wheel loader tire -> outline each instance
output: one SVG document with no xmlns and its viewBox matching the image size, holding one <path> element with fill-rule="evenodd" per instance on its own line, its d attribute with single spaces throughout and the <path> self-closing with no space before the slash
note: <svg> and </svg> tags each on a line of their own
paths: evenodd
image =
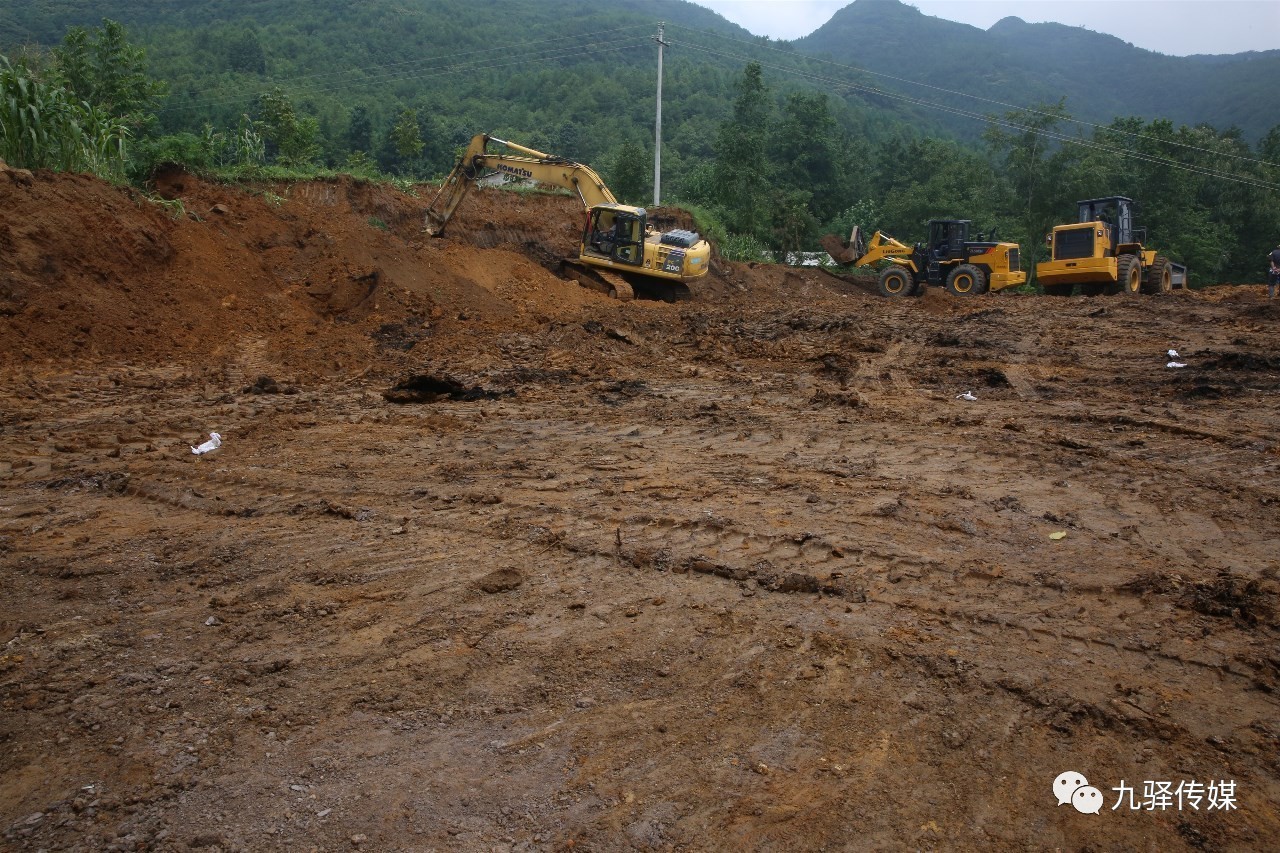
<svg viewBox="0 0 1280 853">
<path fill-rule="evenodd" d="M 1117 263 L 1117 280 L 1108 287 L 1108 293 L 1114 295 L 1132 295 L 1140 292 L 1142 283 L 1140 263 L 1135 256 L 1126 254 L 1119 257 Z"/>
<path fill-rule="evenodd" d="M 1051 296 L 1068 297 L 1072 295 L 1074 287 L 1073 283 L 1059 283 L 1055 284 L 1042 284 L 1044 294 Z"/>
<path fill-rule="evenodd" d="M 880 273 L 878 283 L 880 293 L 887 297 L 908 297 L 915 293 L 916 285 L 910 270 L 904 267 L 895 265 L 887 267 Z"/>
<path fill-rule="evenodd" d="M 988 282 L 986 274 L 982 269 L 970 264 L 960 264 L 948 274 L 946 281 L 946 289 L 955 296 L 974 296 L 984 294 L 987 290 Z"/>
<path fill-rule="evenodd" d="M 1147 271 L 1141 292 L 1150 294 L 1171 292 L 1172 288 L 1172 271 L 1168 259 L 1162 255 L 1157 255 L 1154 261 Z"/>
</svg>

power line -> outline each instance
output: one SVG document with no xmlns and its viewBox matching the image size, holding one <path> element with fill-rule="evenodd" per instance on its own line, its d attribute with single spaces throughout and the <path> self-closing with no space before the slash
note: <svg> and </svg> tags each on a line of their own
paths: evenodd
<svg viewBox="0 0 1280 853">
<path fill-rule="evenodd" d="M 909 79 L 852 65 L 844 64 L 818 57 L 800 55 L 803 59 L 844 69 L 933 90 L 945 94 L 963 97 L 1039 116 L 1048 117 L 1114 133 L 1150 140 L 1214 155 L 1280 168 L 1279 164 L 1243 155 L 1215 151 L 1172 140 L 1166 140 L 1135 132 L 1122 130 L 1106 125 L 1102 125 L 1075 118 L 1067 118 L 1033 108 L 1016 105 L 985 97 Z M 743 44 L 754 48 L 773 51 L 794 58 L 798 55 L 793 51 L 747 41 L 713 32 L 683 27 L 673 24 L 673 28 Z M 684 43 L 685 47 L 693 47 L 691 43 Z"/>
<path fill-rule="evenodd" d="M 750 57 L 732 54 L 687 42 L 680 42 L 678 46 L 740 61 L 756 62 L 762 67 L 805 78 L 811 81 L 897 100 L 1025 132 L 1037 133 L 1064 143 L 1073 144 L 1224 180 L 1269 190 L 1280 190 L 1280 184 L 1187 164 L 1144 152 L 1127 151 L 1047 129 L 1037 128 L 1003 119 L 876 88 L 826 77 L 796 69 L 764 63 Z M 1214 155 L 1219 153 L 1203 149 L 1198 149 Z M 1103 127 L 1104 132 L 1111 129 Z"/>
</svg>

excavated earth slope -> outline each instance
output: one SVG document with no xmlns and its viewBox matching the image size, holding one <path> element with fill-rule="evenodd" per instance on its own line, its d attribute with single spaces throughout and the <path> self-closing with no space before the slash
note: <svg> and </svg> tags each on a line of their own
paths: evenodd
<svg viewBox="0 0 1280 853">
<path fill-rule="evenodd" d="M 159 175 L 151 198 L 84 177 L 2 170 L 0 183 L 0 835 L 11 850 L 366 850 L 1273 849 L 1280 847 L 1280 556 L 1280 310 L 1257 284 L 1137 298 L 947 297 L 891 301 L 817 270 L 721 264 L 686 303 L 615 302 L 556 276 L 556 260 L 571 253 L 582 214 L 570 197 L 480 190 L 466 201 L 445 239 L 419 233 L 429 187 L 416 196 L 349 180 L 232 189 L 176 172 Z M 1067 770 L 1085 776 L 1103 801 L 1097 815 L 1060 801 L 1053 780 Z M 214 430 L 223 444 L 204 457 L 190 451 Z"/>
</svg>

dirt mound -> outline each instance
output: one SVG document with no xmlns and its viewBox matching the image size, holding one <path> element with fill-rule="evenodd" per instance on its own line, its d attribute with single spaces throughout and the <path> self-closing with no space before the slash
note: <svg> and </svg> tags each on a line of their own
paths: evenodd
<svg viewBox="0 0 1280 853">
<path fill-rule="evenodd" d="M 552 274 L 553 261 L 571 252 L 580 212 L 568 197 L 476 191 L 459 214 L 447 239 L 432 240 L 420 232 L 429 189 L 417 196 L 348 178 L 247 188 L 219 185 L 173 169 L 155 177 L 153 196 L 82 176 L 40 173 L 31 180 L 0 180 L 0 321 L 5 325 L 0 360 L 13 364 L 84 358 L 106 363 L 160 361 L 242 363 L 268 373 L 273 365 L 303 375 L 350 371 L 388 351 L 404 351 L 443 328 L 465 325 L 516 330 L 599 303 L 603 298 Z"/>
<path fill-rule="evenodd" d="M 153 292 L 156 281 L 149 273 L 167 266 L 175 254 L 169 238 L 174 226 L 161 208 L 148 203 L 138 193 L 83 176 L 42 174 L 26 182 L 0 180 L 0 314 L 8 326 L 3 345 L 9 355 L 71 354 L 87 344 L 95 326 L 110 326 L 119 331 L 137 327 L 141 311 L 157 307 Z"/>
</svg>

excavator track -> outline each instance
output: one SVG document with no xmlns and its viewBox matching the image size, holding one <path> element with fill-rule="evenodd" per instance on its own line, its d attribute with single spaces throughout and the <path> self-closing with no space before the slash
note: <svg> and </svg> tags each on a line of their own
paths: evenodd
<svg viewBox="0 0 1280 853">
<path fill-rule="evenodd" d="M 601 270 L 596 272 L 608 285 L 608 295 L 612 298 L 622 301 L 634 300 L 635 296 L 632 286 L 618 274 Z"/>
<path fill-rule="evenodd" d="M 621 275 L 594 267 L 569 261 L 564 261 L 562 267 L 565 273 L 578 281 L 581 285 L 605 294 L 620 301 L 630 301 L 636 298 L 632 286 Z"/>
</svg>

